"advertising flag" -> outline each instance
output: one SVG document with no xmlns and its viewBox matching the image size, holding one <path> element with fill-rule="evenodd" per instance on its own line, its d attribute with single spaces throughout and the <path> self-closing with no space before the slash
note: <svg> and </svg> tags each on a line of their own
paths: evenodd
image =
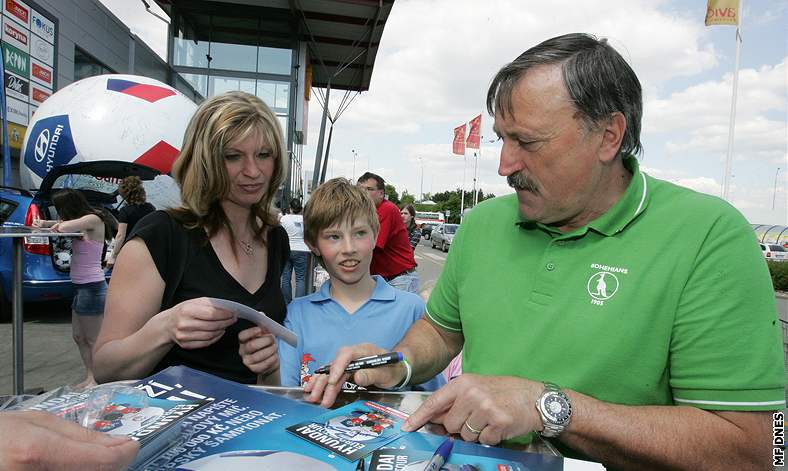
<svg viewBox="0 0 788 471">
<path fill-rule="evenodd" d="M 481 119 L 482 117 L 481 114 L 469 121 L 469 128 L 468 135 L 466 143 L 466 148 L 472 148 L 479 149 L 480 145 Z"/>
<path fill-rule="evenodd" d="M 739 0 L 708 0 L 705 21 L 706 26 L 720 25 L 739 26 L 739 10 L 740 4 Z"/>
<path fill-rule="evenodd" d="M 464 123 L 454 129 L 453 152 L 455 154 L 461 155 L 465 155 L 465 138 L 466 124 Z"/>
</svg>

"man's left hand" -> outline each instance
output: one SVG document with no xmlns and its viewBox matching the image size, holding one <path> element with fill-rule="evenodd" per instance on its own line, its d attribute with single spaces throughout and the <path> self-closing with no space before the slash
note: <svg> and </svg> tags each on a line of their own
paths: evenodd
<svg viewBox="0 0 788 471">
<path fill-rule="evenodd" d="M 543 390 L 543 384 L 522 378 L 505 376 L 485 376 L 470 374 L 464 374 L 457 377 L 432 395 L 412 414 L 402 427 L 403 431 L 413 431 L 430 422 L 442 424 L 449 433 L 459 433 L 465 441 L 476 441 L 489 445 L 495 445 L 506 439 L 527 434 L 532 431 L 542 429 L 541 419 L 534 403 Z"/>
</svg>

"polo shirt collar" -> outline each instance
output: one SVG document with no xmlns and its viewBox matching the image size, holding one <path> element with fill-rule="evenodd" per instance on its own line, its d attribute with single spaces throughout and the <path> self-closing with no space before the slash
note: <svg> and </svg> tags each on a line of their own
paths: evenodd
<svg viewBox="0 0 788 471">
<path fill-rule="evenodd" d="M 388 301 L 393 301 L 396 296 L 396 289 L 390 285 L 379 275 L 373 275 L 376 284 L 370 297 L 371 300 Z M 316 303 L 327 301 L 332 299 L 330 290 L 331 280 L 328 280 L 323 284 L 318 292 L 314 293 L 310 299 L 311 302 Z"/>
<path fill-rule="evenodd" d="M 637 159 L 630 155 L 626 155 L 623 160 L 624 167 L 632 173 L 632 178 L 625 192 L 616 204 L 598 218 L 589 223 L 588 227 L 606 236 L 612 236 L 622 231 L 638 216 L 645 211 L 649 201 L 649 190 L 645 174 L 640 171 Z"/>
<path fill-rule="evenodd" d="M 650 199 L 650 195 L 646 175 L 639 170 L 639 164 L 635 156 L 627 155 L 623 159 L 623 163 L 626 169 L 632 173 L 632 178 L 624 194 L 607 212 L 587 225 L 564 234 L 554 227 L 528 220 L 524 220 L 518 217 L 514 224 L 525 229 L 537 227 L 558 237 L 575 237 L 584 235 L 590 228 L 606 236 L 611 236 L 625 229 L 628 224 L 645 211 Z"/>
</svg>

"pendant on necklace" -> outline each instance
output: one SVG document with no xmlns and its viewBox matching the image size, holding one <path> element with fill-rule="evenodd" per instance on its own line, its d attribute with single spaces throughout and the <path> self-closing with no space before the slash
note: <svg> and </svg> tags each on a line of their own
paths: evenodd
<svg viewBox="0 0 788 471">
<path fill-rule="evenodd" d="M 253 256 L 255 251 L 255 250 L 254 246 L 250 243 L 239 239 L 238 242 L 240 246 L 244 252 L 247 256 Z"/>
</svg>

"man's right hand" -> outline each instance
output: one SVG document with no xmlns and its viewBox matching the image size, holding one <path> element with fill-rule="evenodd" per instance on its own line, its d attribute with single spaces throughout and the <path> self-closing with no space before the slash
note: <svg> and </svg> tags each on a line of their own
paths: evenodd
<svg viewBox="0 0 788 471">
<path fill-rule="evenodd" d="M 49 413 L 32 411 L 0 412 L 0 434 L 3 438 L 0 442 L 0 466 L 3 470 L 20 471 L 59 470 L 63 471 L 92 469 L 109 471 L 124 470 L 132 463 L 139 449 L 138 443 L 126 437 L 120 437 L 92 431 Z"/>
<path fill-rule="evenodd" d="M 352 376 L 344 371 L 350 362 L 363 357 L 388 353 L 388 351 L 369 343 L 342 347 L 333 361 L 328 375 L 322 374 L 312 375 L 310 381 L 305 384 L 304 391 L 309 394 L 304 399 L 310 402 L 317 403 L 327 408 L 333 405 L 345 382 L 349 380 L 361 386 L 368 386 L 372 385 L 383 388 L 391 388 L 398 385 L 404 380 L 406 372 L 405 366 L 399 363 L 393 365 L 356 371 Z"/>
</svg>

